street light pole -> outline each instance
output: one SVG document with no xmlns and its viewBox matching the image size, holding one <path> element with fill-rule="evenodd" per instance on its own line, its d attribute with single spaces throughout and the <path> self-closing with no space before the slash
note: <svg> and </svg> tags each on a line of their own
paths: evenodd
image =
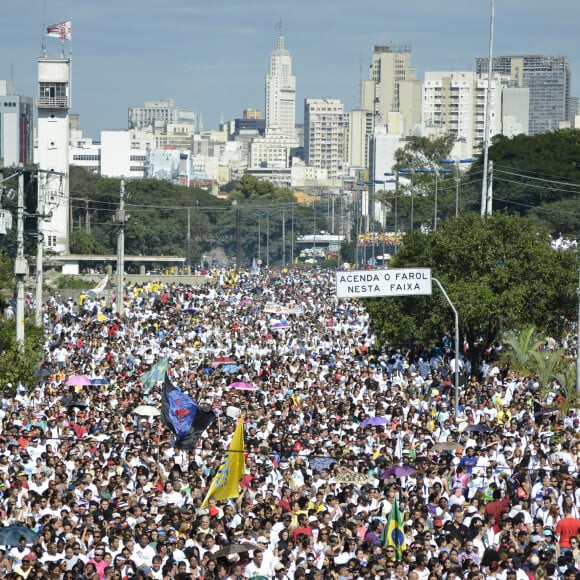
<svg viewBox="0 0 580 580">
<path fill-rule="evenodd" d="M 490 28 L 489 39 L 488 72 L 485 117 L 484 153 L 483 166 L 483 175 L 481 197 L 481 207 L 480 209 L 481 217 L 487 217 L 491 214 L 490 207 L 491 203 L 489 198 L 491 193 L 488 181 L 489 177 L 488 173 L 489 159 L 489 149 L 491 117 L 491 94 L 492 84 L 493 62 L 494 23 L 495 17 L 495 0 L 491 0 Z"/>
<path fill-rule="evenodd" d="M 455 335 L 455 357 L 454 380 L 455 399 L 454 406 L 455 417 L 457 420 L 458 414 L 459 382 L 459 319 L 457 310 L 447 294 L 439 280 L 433 277 L 432 279 L 438 286 L 452 310 L 454 315 Z"/>
</svg>

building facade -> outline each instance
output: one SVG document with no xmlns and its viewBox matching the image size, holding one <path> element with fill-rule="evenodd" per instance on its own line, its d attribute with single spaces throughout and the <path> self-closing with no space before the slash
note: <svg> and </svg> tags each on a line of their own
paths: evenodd
<svg viewBox="0 0 580 580">
<path fill-rule="evenodd" d="M 345 142 L 345 117 L 343 103 L 338 99 L 324 99 L 306 98 L 305 102 L 304 115 L 304 147 L 306 164 L 311 166 L 326 169 L 329 179 L 339 179 L 343 174 Z"/>
<path fill-rule="evenodd" d="M 70 58 L 63 56 L 56 58 L 42 56 L 38 61 L 38 86 L 37 109 L 38 123 L 37 148 L 36 152 L 38 165 L 41 171 L 38 189 L 38 207 L 40 213 L 51 214 L 51 218 L 42 222 L 44 248 L 59 254 L 69 254 L 69 143 L 70 133 L 69 120 L 70 98 Z"/>
<path fill-rule="evenodd" d="M 420 122 L 420 106 L 421 84 L 417 79 L 416 69 L 411 65 L 411 51 L 409 46 L 376 45 L 373 49 L 372 59 L 369 71 L 369 79 L 362 82 L 361 91 L 361 102 L 362 108 L 373 112 L 375 126 L 387 124 L 388 114 L 392 112 L 400 112 L 405 114 L 405 133 L 410 134 L 414 126 Z"/>
<path fill-rule="evenodd" d="M 265 95 L 266 125 L 267 129 L 274 128 L 279 129 L 285 135 L 292 138 L 295 134 L 296 83 L 296 79 L 292 72 L 292 59 L 289 52 L 285 47 L 285 40 L 283 36 L 279 36 L 277 40 L 277 48 L 272 51 L 268 71 L 265 82 Z"/>
<path fill-rule="evenodd" d="M 461 145 L 458 154 L 464 157 L 471 157 L 479 152 L 484 141 L 485 135 L 486 108 L 488 84 L 487 78 L 480 78 L 473 72 L 468 71 L 442 72 L 431 72 L 427 71 L 423 86 L 422 135 L 434 137 L 451 133 L 456 136 L 456 142 Z M 490 137 L 501 132 L 501 94 L 502 84 L 499 76 L 495 75 L 492 81 L 490 105 L 491 109 L 489 133 Z"/>
<path fill-rule="evenodd" d="M 558 129 L 566 123 L 573 123 L 570 107 L 570 90 L 571 78 L 569 58 L 561 56 L 531 55 L 495 56 L 492 62 L 493 72 L 510 78 L 510 86 L 517 88 L 529 88 L 529 134 L 533 135 Z M 488 58 L 476 58 L 476 73 L 481 74 L 487 74 L 489 63 Z"/>
<path fill-rule="evenodd" d="M 21 96 L 16 94 L 14 83 L 10 81 L 0 80 L 0 166 L 21 165 L 33 163 L 34 141 L 34 103 L 32 97 Z"/>
</svg>

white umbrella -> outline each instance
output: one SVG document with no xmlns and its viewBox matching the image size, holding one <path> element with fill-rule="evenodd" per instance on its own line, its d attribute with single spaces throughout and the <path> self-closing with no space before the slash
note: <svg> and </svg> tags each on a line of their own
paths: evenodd
<svg viewBox="0 0 580 580">
<path fill-rule="evenodd" d="M 149 417 L 161 416 L 161 411 L 155 407 L 148 405 L 140 405 L 133 410 L 133 414 Z"/>
</svg>

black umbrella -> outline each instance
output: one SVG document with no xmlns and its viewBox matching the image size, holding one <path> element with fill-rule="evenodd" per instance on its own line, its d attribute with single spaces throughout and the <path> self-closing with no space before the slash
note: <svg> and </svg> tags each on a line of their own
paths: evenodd
<svg viewBox="0 0 580 580">
<path fill-rule="evenodd" d="M 89 404 L 81 400 L 69 397 L 64 397 L 66 398 L 61 399 L 61 405 L 65 407 L 75 407 L 81 409 L 83 409 L 88 408 Z"/>
<path fill-rule="evenodd" d="M 18 525 L 12 525 L 0 529 L 0 545 L 5 546 L 17 546 L 21 537 L 25 538 L 27 544 L 31 544 L 38 540 L 39 536 L 30 528 Z"/>
<path fill-rule="evenodd" d="M 474 425 L 470 425 L 465 428 L 465 431 L 468 432 L 485 433 L 489 433 L 493 432 L 493 429 L 486 425 L 482 424 L 476 424 Z"/>
<path fill-rule="evenodd" d="M 35 372 L 33 376 L 36 378 L 40 378 L 52 375 L 56 372 L 55 369 L 46 367 L 39 367 Z"/>
</svg>

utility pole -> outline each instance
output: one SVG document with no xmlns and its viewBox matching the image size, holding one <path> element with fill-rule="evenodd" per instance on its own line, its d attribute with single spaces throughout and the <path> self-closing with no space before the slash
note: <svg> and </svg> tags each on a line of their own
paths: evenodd
<svg viewBox="0 0 580 580">
<path fill-rule="evenodd" d="M 25 335 L 24 334 L 24 279 L 28 272 L 28 264 L 24 254 L 24 173 L 22 170 L 18 177 L 17 217 L 17 247 L 14 271 L 16 279 L 16 338 L 19 348 L 23 348 Z"/>
<path fill-rule="evenodd" d="M 286 226 L 285 222 L 286 210 L 282 210 L 282 257 L 283 265 L 286 266 Z"/>
<path fill-rule="evenodd" d="M 116 290 L 116 300 L 117 312 L 121 317 L 124 313 L 124 289 L 123 285 L 124 263 L 124 231 L 125 225 L 129 218 L 129 216 L 125 214 L 124 204 L 125 200 L 125 183 L 124 179 L 121 179 L 120 188 L 120 203 L 115 220 L 119 225 L 119 231 L 117 241 L 117 267 Z"/>
<path fill-rule="evenodd" d="M 191 268 L 191 229 L 190 210 L 190 206 L 187 209 L 187 240 L 186 242 L 187 246 L 186 251 L 187 249 L 187 275 L 191 274 L 192 269 Z"/>
</svg>

